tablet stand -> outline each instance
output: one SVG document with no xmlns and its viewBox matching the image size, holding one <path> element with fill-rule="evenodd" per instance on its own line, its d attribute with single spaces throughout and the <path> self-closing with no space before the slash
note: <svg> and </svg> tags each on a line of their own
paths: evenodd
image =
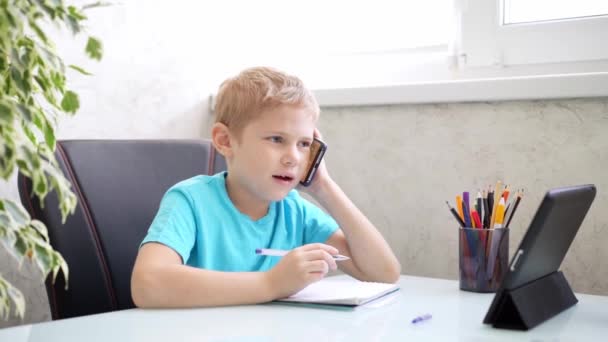
<svg viewBox="0 0 608 342">
<path fill-rule="evenodd" d="M 498 306 L 492 323 L 495 328 L 526 330 L 530 329 L 576 304 L 578 301 L 561 271 L 557 271 L 515 289 L 501 291 Z"/>
</svg>

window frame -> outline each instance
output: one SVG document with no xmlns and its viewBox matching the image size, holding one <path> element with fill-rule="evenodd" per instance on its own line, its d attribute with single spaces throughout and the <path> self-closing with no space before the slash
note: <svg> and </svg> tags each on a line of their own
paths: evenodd
<svg viewBox="0 0 608 342">
<path fill-rule="evenodd" d="M 530 64 L 559 63 L 593 61 L 608 59 L 608 46 L 605 42 L 608 38 L 608 16 L 600 16 L 536 22 L 509 24 L 502 24 L 504 0 L 468 0 L 462 9 L 462 44 L 460 52 L 466 58 L 466 67 L 487 66 L 510 66 Z"/>
<path fill-rule="evenodd" d="M 456 21 L 458 25 L 454 44 L 446 54 L 446 63 L 435 66 L 441 70 L 425 81 L 414 80 L 391 85 L 387 84 L 373 87 L 356 87 L 336 89 L 317 89 L 315 93 L 321 105 L 326 107 L 360 105 L 494 101 L 600 97 L 608 96 L 608 45 L 603 42 L 601 33 L 608 32 L 608 17 L 594 17 L 537 23 L 501 24 L 503 0 L 454 0 Z M 556 34 L 560 39 L 548 40 L 544 38 L 550 34 Z M 589 39 L 580 39 L 581 34 Z M 400 71 L 408 66 L 399 66 Z M 567 38 L 568 44 L 563 43 Z"/>
</svg>

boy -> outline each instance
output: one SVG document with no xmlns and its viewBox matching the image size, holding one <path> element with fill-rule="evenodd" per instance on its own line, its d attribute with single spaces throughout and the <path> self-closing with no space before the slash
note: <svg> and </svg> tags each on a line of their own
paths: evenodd
<svg viewBox="0 0 608 342">
<path fill-rule="evenodd" d="M 261 303 L 291 295 L 339 267 L 344 272 L 360 280 L 383 282 L 397 282 L 400 272 L 400 264 L 379 232 L 348 198 L 330 176 L 322 162 L 311 185 L 304 189 L 328 211 L 330 216 L 299 196 L 295 190 L 305 171 L 313 138 L 321 136 L 315 128 L 320 109 L 312 94 L 299 79 L 270 68 L 250 68 L 222 84 L 217 97 L 216 120 L 212 128 L 212 144 L 226 159 L 227 171 L 211 176 L 197 176 L 176 184 L 164 195 L 158 212 L 139 251 L 132 274 L 131 286 L 134 303 L 140 307 L 194 307 Z M 255 255 L 255 248 L 269 248 L 291 251 L 283 257 Z M 349 256 L 350 260 L 336 262 L 332 256 L 338 254 Z"/>
</svg>

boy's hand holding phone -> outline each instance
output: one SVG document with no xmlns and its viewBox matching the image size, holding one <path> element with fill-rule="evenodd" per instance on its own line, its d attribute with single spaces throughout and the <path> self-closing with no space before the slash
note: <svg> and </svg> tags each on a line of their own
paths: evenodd
<svg viewBox="0 0 608 342">
<path fill-rule="evenodd" d="M 315 137 L 311 144 L 310 149 L 310 155 L 304 176 L 300 182 L 300 184 L 307 187 L 311 184 L 315 176 L 318 169 L 321 165 L 322 159 L 327 149 L 327 145 L 322 141 L 316 137 Z"/>
</svg>

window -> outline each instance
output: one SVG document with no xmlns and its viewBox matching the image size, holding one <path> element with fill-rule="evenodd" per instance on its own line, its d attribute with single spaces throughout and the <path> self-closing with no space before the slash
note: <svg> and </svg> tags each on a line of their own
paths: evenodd
<svg viewBox="0 0 608 342">
<path fill-rule="evenodd" d="M 608 15 L 608 2 L 604 1 L 590 0 L 579 0 L 575 1 L 569 0 L 503 0 L 503 15 L 502 24 L 511 24 L 537 22 L 544 21 L 568 19 L 586 18 L 596 16 Z"/>
<path fill-rule="evenodd" d="M 413 54 L 396 56 L 394 60 L 387 60 L 385 56 L 374 55 L 368 64 L 372 72 L 363 76 L 379 85 L 371 87 L 354 87 L 347 89 L 328 89 L 316 92 L 321 104 L 331 106 L 400 103 L 481 101 L 552 98 L 608 96 L 608 29 L 608 16 L 604 16 L 608 0 L 589 1 L 585 0 L 568 1 L 558 0 L 453 0 L 454 39 L 447 52 L 445 48 L 422 53 L 420 48 Z M 417 54 L 421 59 L 415 60 Z"/>
<path fill-rule="evenodd" d="M 469 0 L 466 7 L 462 9 L 462 40 L 461 53 L 466 56 L 466 66 L 506 66 L 545 63 L 555 63 L 608 60 L 608 44 L 605 43 L 608 38 L 608 16 L 602 14 L 608 13 L 608 4 L 604 1 L 580 0 L 574 1 L 554 0 Z"/>
</svg>

